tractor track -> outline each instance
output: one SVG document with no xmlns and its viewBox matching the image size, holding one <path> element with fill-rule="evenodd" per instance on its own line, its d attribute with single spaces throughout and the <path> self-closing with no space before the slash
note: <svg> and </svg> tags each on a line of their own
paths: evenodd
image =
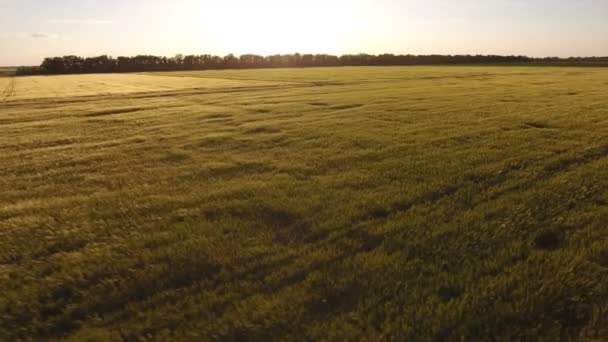
<svg viewBox="0 0 608 342">
<path fill-rule="evenodd" d="M 13 96 L 15 91 L 15 86 L 16 82 L 15 78 L 12 78 L 1 94 L 0 97 L 0 103 L 2 103 L 7 102 L 9 98 Z"/>
</svg>

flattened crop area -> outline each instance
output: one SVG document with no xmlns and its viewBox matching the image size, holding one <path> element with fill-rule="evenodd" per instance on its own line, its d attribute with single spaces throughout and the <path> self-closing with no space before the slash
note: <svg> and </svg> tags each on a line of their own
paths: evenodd
<svg viewBox="0 0 608 342">
<path fill-rule="evenodd" d="M 103 74 L 99 75 L 77 75 L 43 76 L 8 78 L 0 78 L 0 89 L 5 89 L 4 96 L 0 95 L 0 100 L 11 101 L 47 99 L 61 99 L 88 96 L 121 95 L 138 93 L 142 94 L 164 92 L 177 92 L 187 90 L 194 91 L 230 89 L 239 89 L 257 87 L 270 87 L 287 84 L 284 82 L 235 80 L 215 78 L 164 77 L 160 76 L 133 74 Z M 10 90 L 10 96 L 6 96 Z"/>
<path fill-rule="evenodd" d="M 19 78 L 7 101 L 0 103 L 0 340 L 161 340 L 320 340 L 475 341 L 498 340 L 607 340 L 608 330 L 608 69 L 535 67 L 406 67 L 402 68 L 339 68 L 197 72 L 144 75 L 95 75 Z M 10 80 L 0 79 L 0 89 L 9 89 Z"/>
</svg>

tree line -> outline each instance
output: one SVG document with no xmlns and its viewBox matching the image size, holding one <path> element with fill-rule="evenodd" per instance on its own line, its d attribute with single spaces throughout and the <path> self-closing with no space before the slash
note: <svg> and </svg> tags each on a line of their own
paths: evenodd
<svg viewBox="0 0 608 342">
<path fill-rule="evenodd" d="M 164 57 L 148 55 L 140 55 L 132 57 L 119 57 L 115 58 L 105 55 L 97 57 L 89 57 L 85 58 L 73 55 L 60 57 L 45 58 L 40 66 L 18 68 L 17 75 L 54 74 L 111 73 L 161 71 L 239 69 L 301 67 L 358 66 L 398 66 L 421 65 L 476 64 L 517 64 L 521 63 L 595 65 L 608 65 L 608 57 L 583 57 L 561 58 L 556 57 L 536 58 L 524 56 L 474 55 L 402 55 L 386 54 L 376 55 L 362 54 L 337 56 L 325 54 L 295 54 L 263 56 L 251 54 L 242 55 L 238 57 L 232 54 L 223 57 L 214 55 L 183 55 L 179 54 L 173 57 Z"/>
</svg>

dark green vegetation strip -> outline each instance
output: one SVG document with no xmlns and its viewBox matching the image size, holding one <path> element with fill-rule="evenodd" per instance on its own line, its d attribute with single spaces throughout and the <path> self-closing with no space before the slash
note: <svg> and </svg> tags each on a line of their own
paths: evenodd
<svg viewBox="0 0 608 342">
<path fill-rule="evenodd" d="M 8 339 L 61 337 L 110 339 L 191 340 L 227 339 L 432 340 L 513 340 L 608 339 L 608 69 L 412 67 L 233 71 L 178 74 L 173 75 L 304 82 L 307 86 L 236 92 L 184 93 L 173 96 L 103 96 L 56 104 L 53 99 L 0 105 L 0 334 Z"/>
<path fill-rule="evenodd" d="M 16 68 L 10 68 L 0 67 L 0 77 L 7 77 L 14 76 L 16 72 Z"/>
</svg>

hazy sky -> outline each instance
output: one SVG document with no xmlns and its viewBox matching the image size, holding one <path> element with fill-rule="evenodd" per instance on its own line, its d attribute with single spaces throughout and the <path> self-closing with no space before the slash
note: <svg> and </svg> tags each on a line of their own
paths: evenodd
<svg viewBox="0 0 608 342">
<path fill-rule="evenodd" d="M 22 65 L 39 64 L 44 57 L 71 54 L 86 56 L 105 54 L 114 55 L 156 54 L 169 56 L 179 53 L 241 54 L 246 53 L 268 54 L 281 53 L 365 53 L 460 54 L 522 54 L 534 56 L 575 56 L 608 55 L 608 0 L 303 0 L 171 0 L 0 0 L 0 65 Z"/>
</svg>

